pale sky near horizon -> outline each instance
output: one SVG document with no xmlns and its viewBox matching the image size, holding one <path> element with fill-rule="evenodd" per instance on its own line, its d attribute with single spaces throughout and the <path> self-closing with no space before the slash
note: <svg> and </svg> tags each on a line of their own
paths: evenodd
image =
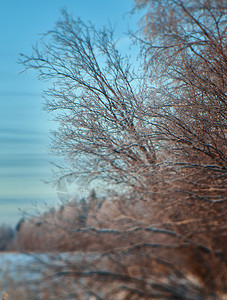
<svg viewBox="0 0 227 300">
<path fill-rule="evenodd" d="M 30 54 L 33 46 L 39 39 L 41 34 L 52 28 L 60 16 L 60 9 L 65 8 L 76 17 L 77 16 L 86 21 L 90 21 L 97 26 L 105 25 L 109 21 L 115 26 L 118 37 L 124 39 L 128 29 L 132 27 L 136 28 L 136 23 L 139 19 L 137 15 L 131 15 L 130 11 L 133 7 L 133 0 L 118 0 L 112 1 L 96 0 L 44 0 L 35 1 L 21 0 L 0 0 L 1 7 L 0 14 L 0 31 L 1 35 L 0 56 L 0 154 L 0 223 L 15 224 L 20 217 L 18 208 L 27 209 L 32 202 L 40 203 L 44 201 L 51 204 L 57 201 L 56 193 L 54 189 L 44 184 L 41 180 L 48 180 L 51 176 L 51 167 L 50 163 L 53 159 L 49 153 L 50 136 L 49 132 L 53 125 L 48 119 L 48 114 L 42 110 L 42 91 L 45 87 L 43 82 L 39 81 L 33 71 L 19 74 L 24 68 L 18 64 L 19 53 Z"/>
</svg>

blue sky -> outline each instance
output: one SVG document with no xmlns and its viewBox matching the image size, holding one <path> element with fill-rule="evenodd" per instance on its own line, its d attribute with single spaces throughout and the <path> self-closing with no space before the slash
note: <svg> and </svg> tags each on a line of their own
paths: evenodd
<svg viewBox="0 0 227 300">
<path fill-rule="evenodd" d="M 129 27 L 136 26 L 139 17 L 129 13 L 133 6 L 133 0 L 116 0 L 112 1 L 102 0 L 41 0 L 37 1 L 25 0 L 1 0 L 0 19 L 0 33 L 1 37 L 0 56 L 0 173 L 0 223 L 10 223 L 15 224 L 20 217 L 19 208 L 27 210 L 35 200 L 40 207 L 44 201 L 51 205 L 57 201 L 55 190 L 41 181 L 51 178 L 51 168 L 50 161 L 55 160 L 49 153 L 50 136 L 49 131 L 55 125 L 49 119 L 48 114 L 42 110 L 42 91 L 45 87 L 44 83 L 38 80 L 35 73 L 31 71 L 19 75 L 23 67 L 17 63 L 19 57 L 19 53 L 30 54 L 32 46 L 37 42 L 41 34 L 52 28 L 60 16 L 60 9 L 65 8 L 76 17 L 91 21 L 97 26 L 103 25 L 110 21 L 115 27 L 118 36 L 124 41 Z"/>
</svg>

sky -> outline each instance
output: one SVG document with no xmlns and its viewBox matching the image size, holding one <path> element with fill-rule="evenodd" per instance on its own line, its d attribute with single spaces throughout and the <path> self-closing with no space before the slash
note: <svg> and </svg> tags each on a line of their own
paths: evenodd
<svg viewBox="0 0 227 300">
<path fill-rule="evenodd" d="M 0 168 L 0 223 L 15 224 L 20 219 L 23 211 L 43 207 L 45 203 L 49 206 L 55 205 L 58 201 L 55 189 L 43 182 L 52 178 L 52 163 L 56 159 L 49 154 L 50 142 L 50 131 L 56 125 L 50 120 L 50 116 L 42 109 L 43 105 L 42 92 L 49 84 L 38 80 L 34 71 L 30 71 L 20 74 L 24 67 L 18 63 L 20 53 L 31 54 L 32 48 L 40 38 L 41 34 L 53 28 L 54 24 L 60 17 L 60 9 L 65 8 L 69 12 L 85 21 L 90 21 L 96 26 L 101 26 L 109 22 L 114 25 L 118 37 L 123 41 L 127 41 L 126 34 L 129 28 L 135 27 L 139 19 L 138 15 L 130 14 L 133 4 L 133 0 L 116 0 L 112 1 L 104 0 L 41 0 L 37 1 L 25 0 L 0 0 L 1 7 L 0 12 L 0 33 L 1 37 L 0 52 Z M 121 44 L 121 48 L 128 46 L 127 42 Z"/>
</svg>

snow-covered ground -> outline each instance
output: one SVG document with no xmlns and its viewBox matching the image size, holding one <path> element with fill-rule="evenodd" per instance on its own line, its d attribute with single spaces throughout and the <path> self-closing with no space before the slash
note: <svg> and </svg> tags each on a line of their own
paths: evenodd
<svg viewBox="0 0 227 300">
<path fill-rule="evenodd" d="M 53 299 L 51 300 L 76 299 L 73 297 L 69 296 L 77 287 L 72 280 L 70 287 L 68 285 L 66 291 L 64 288 L 64 284 L 59 283 L 59 281 L 52 280 L 51 271 L 50 274 L 47 270 L 51 270 L 52 264 L 60 268 L 65 266 L 66 260 L 71 263 L 79 261 L 83 258 L 83 254 L 64 253 L 46 254 L 47 253 L 39 254 L 4 253 L 0 253 L 0 300 L 2 292 L 6 292 L 9 296 L 9 300 L 16 300 L 20 299 L 27 300 Z M 42 277 L 44 271 L 47 277 L 49 273 L 48 281 L 46 277 Z M 94 258 L 95 254 L 90 256 Z"/>
<path fill-rule="evenodd" d="M 41 273 L 42 269 L 40 264 L 38 264 L 34 257 L 34 256 L 24 254 L 16 253 L 1 253 L 0 256 L 0 282 L 1 286 L 7 288 L 10 284 L 11 286 L 12 280 L 14 283 L 20 284 L 23 282 L 32 283 L 41 278 Z"/>
</svg>

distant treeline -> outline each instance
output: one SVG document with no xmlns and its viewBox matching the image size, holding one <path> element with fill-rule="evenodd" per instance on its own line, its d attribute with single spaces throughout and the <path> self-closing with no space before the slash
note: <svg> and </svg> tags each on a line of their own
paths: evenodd
<svg viewBox="0 0 227 300">
<path fill-rule="evenodd" d="M 0 227 L 0 251 L 4 251 L 12 249 L 11 248 L 12 242 L 14 238 L 15 232 L 13 228 L 12 228 L 8 225 L 2 224 Z"/>
<path fill-rule="evenodd" d="M 29 251 L 39 252 L 60 251 L 70 251 L 81 250 L 82 241 L 72 237 L 72 232 L 80 228 L 85 228 L 88 220 L 91 226 L 96 224 L 95 219 L 99 218 L 102 220 L 107 213 L 109 216 L 109 211 L 114 211 L 110 204 L 103 198 L 97 199 L 94 191 L 92 191 L 89 197 L 80 201 L 73 200 L 57 209 L 52 208 L 36 217 L 25 218 L 21 218 L 18 222 L 15 228 L 4 224 L 0 225 L 0 251 L 20 251 L 24 252 Z M 100 218 L 100 214 L 103 216 Z"/>
</svg>

